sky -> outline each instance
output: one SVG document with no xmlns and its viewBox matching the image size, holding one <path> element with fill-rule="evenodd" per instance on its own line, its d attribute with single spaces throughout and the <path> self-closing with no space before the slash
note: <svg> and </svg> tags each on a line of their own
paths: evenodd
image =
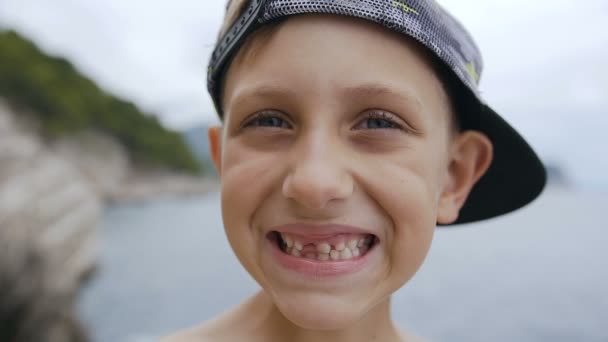
<svg viewBox="0 0 608 342">
<path fill-rule="evenodd" d="M 608 0 L 485 0 L 438 0 L 441 4 L 459 19 L 471 32 L 482 52 L 484 64 L 480 88 L 484 99 L 522 134 L 538 152 L 544 161 L 561 166 L 574 183 L 586 188 L 608 190 L 608 142 L 604 130 L 608 128 Z M 133 101 L 145 111 L 157 114 L 168 127 L 183 129 L 203 123 L 217 122 L 211 101 L 206 92 L 205 71 L 222 18 L 225 0 L 183 0 L 161 1 L 127 0 L 0 0 L 0 27 L 15 29 L 35 42 L 48 53 L 68 58 L 76 67 L 110 92 Z"/>
</svg>

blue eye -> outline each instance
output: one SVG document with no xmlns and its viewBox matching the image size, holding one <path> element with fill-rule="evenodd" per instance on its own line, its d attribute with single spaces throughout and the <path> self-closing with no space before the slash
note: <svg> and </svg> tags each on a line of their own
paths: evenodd
<svg viewBox="0 0 608 342">
<path fill-rule="evenodd" d="M 275 114 L 271 112 L 264 112 L 257 114 L 251 119 L 244 124 L 244 127 L 260 127 L 281 128 L 291 128 L 291 126 L 286 120 Z"/>
<path fill-rule="evenodd" d="M 374 118 L 368 118 L 366 121 L 367 125 L 369 129 L 374 129 L 393 128 L 399 128 L 397 125 L 390 121 L 384 119 Z"/>
<path fill-rule="evenodd" d="M 356 127 L 359 129 L 402 129 L 401 125 L 395 122 L 396 120 L 392 114 L 385 112 L 373 111 L 367 113 L 365 119 Z"/>
</svg>

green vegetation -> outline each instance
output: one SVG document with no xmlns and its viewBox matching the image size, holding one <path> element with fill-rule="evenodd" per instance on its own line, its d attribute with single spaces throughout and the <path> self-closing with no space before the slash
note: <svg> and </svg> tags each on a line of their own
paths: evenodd
<svg viewBox="0 0 608 342">
<path fill-rule="evenodd" d="M 13 31 L 0 31 L 0 97 L 5 97 L 12 103 L 30 108 L 42 123 L 43 133 L 50 138 L 89 129 L 99 130 L 114 137 L 125 146 L 134 162 L 144 164 L 191 172 L 200 172 L 201 167 L 183 140 L 181 134 L 164 128 L 154 116 L 144 114 L 132 103 L 116 97 L 103 91 L 91 80 L 81 74 L 67 60 L 46 55 L 31 42 Z"/>
</svg>

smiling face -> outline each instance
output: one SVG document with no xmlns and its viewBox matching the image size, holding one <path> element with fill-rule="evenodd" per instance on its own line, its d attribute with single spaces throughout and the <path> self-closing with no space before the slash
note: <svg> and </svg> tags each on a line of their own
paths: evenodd
<svg viewBox="0 0 608 342">
<path fill-rule="evenodd" d="M 226 75 L 223 99 L 225 126 L 210 131 L 212 154 L 221 177 L 222 211 L 227 237 L 239 260 L 264 289 L 284 316 L 298 326 L 313 329 L 335 329 L 347 326 L 372 313 L 416 273 L 428 252 L 436 223 L 453 221 L 469 190 L 488 165 L 488 142 L 474 133 L 458 134 L 452 132 L 451 115 L 446 95 L 425 53 L 414 43 L 377 25 L 355 19 L 318 15 L 293 17 L 281 24 L 254 54 L 240 53 Z"/>
</svg>

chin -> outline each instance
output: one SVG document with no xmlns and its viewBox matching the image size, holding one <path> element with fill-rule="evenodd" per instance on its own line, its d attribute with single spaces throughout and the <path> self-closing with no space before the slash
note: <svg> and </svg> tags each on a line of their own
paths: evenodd
<svg viewBox="0 0 608 342">
<path fill-rule="evenodd" d="M 338 297 L 334 294 L 323 294 L 317 293 L 307 294 L 303 293 L 301 294 L 289 294 L 276 296 L 273 299 L 275 304 L 281 313 L 291 322 L 295 325 L 308 330 L 323 331 L 340 330 L 351 326 L 361 319 L 368 311 L 361 303 L 357 303 L 349 298 L 343 297 Z"/>
</svg>

